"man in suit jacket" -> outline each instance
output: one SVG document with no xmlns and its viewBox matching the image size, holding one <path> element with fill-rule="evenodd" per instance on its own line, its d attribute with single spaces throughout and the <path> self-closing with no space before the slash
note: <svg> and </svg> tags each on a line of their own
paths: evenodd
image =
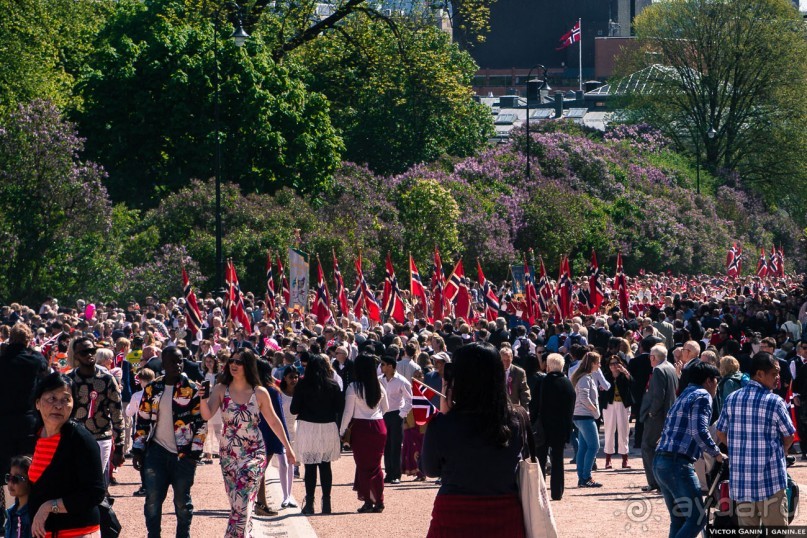
<svg viewBox="0 0 807 538">
<path fill-rule="evenodd" d="M 642 440 L 642 456 L 648 485 L 642 491 L 658 490 L 658 485 L 652 471 L 656 448 L 662 432 L 667 413 L 675 401 L 678 378 L 675 367 L 666 360 L 668 350 L 660 344 L 653 347 L 650 352 L 650 358 L 653 368 L 647 392 L 644 396 L 640 410 L 640 419 L 644 424 L 644 428 Z"/>
<path fill-rule="evenodd" d="M 645 394 L 653 367 L 650 361 L 650 350 L 654 344 L 652 340 L 644 339 L 639 342 L 639 350 L 640 354 L 630 361 L 628 365 L 628 370 L 632 379 L 632 399 L 634 403 L 631 410 L 636 417 L 634 436 L 634 448 L 641 448 L 641 443 L 644 426 L 640 418 L 640 412 Z"/>
<path fill-rule="evenodd" d="M 530 391 L 526 381 L 526 374 L 523 369 L 513 364 L 513 354 L 510 348 L 505 347 L 500 350 L 500 356 L 501 356 L 505 371 L 506 389 L 511 403 L 515 405 L 519 405 L 527 411 L 529 411 L 529 404 L 531 397 Z"/>
</svg>

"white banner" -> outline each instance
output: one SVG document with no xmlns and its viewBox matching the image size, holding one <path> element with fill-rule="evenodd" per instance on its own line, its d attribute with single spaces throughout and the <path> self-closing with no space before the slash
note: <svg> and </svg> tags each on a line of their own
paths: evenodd
<svg viewBox="0 0 807 538">
<path fill-rule="evenodd" d="M 290 292 L 290 304 L 286 307 L 291 311 L 296 310 L 302 313 L 307 313 L 309 284 L 309 257 L 307 253 L 297 249 L 289 248 L 288 253 L 289 258 Z"/>
</svg>

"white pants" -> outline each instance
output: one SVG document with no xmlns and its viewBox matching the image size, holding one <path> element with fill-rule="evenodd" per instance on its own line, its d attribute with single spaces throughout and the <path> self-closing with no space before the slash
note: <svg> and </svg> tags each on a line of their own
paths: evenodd
<svg viewBox="0 0 807 538">
<path fill-rule="evenodd" d="M 124 452 L 127 453 L 131 450 L 132 445 L 133 421 L 134 423 L 133 417 L 129 416 L 124 413 Z"/>
<path fill-rule="evenodd" d="M 102 469 L 104 477 L 105 485 L 108 485 L 109 481 L 109 462 L 111 455 L 113 445 L 113 441 L 111 438 L 106 440 L 96 440 L 100 450 L 101 462 Z"/>
<path fill-rule="evenodd" d="M 617 452 L 626 456 L 629 452 L 628 444 L 629 430 L 630 407 L 625 407 L 622 402 L 615 402 L 608 405 L 603 411 L 604 430 L 605 438 L 604 452 L 607 454 L 613 454 Z M 616 433 L 618 438 L 616 451 L 614 445 L 614 435 Z"/>
</svg>

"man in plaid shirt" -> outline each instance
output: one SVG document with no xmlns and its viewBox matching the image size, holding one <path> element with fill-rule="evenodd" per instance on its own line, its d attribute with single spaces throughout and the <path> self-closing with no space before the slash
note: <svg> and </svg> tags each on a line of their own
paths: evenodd
<svg viewBox="0 0 807 538">
<path fill-rule="evenodd" d="M 689 383 L 668 412 L 653 462 L 653 472 L 670 514 L 671 519 L 669 536 L 694 538 L 699 535 L 706 523 L 705 513 L 700 484 L 694 469 L 694 463 L 704 451 L 720 462 L 724 457 L 709 433 L 712 410 L 712 399 L 715 394 L 720 374 L 718 369 L 709 364 L 700 362 L 689 367 Z"/>
<path fill-rule="evenodd" d="M 780 366 L 776 358 L 769 353 L 759 352 L 752 359 L 750 371 L 751 380 L 747 386 L 731 394 L 727 399 L 716 426 L 718 439 L 727 445 L 731 464 L 729 495 L 736 503 L 736 512 L 741 527 L 787 526 L 786 470 L 785 455 L 792 443 L 795 430 L 783 400 L 772 391 L 779 383 Z"/>
</svg>

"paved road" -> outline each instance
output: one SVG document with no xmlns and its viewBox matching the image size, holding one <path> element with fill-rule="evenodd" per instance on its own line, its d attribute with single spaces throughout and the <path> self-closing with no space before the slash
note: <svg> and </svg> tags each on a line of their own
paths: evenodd
<svg viewBox="0 0 807 538">
<path fill-rule="evenodd" d="M 361 505 L 352 489 L 354 466 L 351 453 L 345 453 L 334 465 L 333 515 L 304 518 L 297 510 L 283 510 L 277 518 L 256 518 L 254 538 L 272 537 L 307 538 L 315 535 L 321 538 L 393 536 L 397 538 L 423 538 L 427 532 L 433 500 L 438 487 L 432 482 L 414 482 L 408 477 L 399 485 L 386 487 L 385 494 L 386 511 L 382 514 L 357 514 L 356 509 Z M 595 472 L 595 479 L 605 485 L 599 489 L 568 488 L 562 501 L 552 503 L 561 537 L 590 536 L 593 530 L 600 537 L 619 537 L 627 532 L 653 538 L 666 535 L 669 522 L 667 511 L 659 494 L 644 494 L 639 490 L 645 481 L 638 452 L 629 459 L 633 469 Z M 195 510 L 191 536 L 209 538 L 223 537 L 228 512 L 228 505 L 218 465 L 199 467 L 193 491 Z M 120 485 L 111 489 L 116 498 L 115 507 L 125 527 L 122 538 L 140 538 L 146 535 L 143 522 L 143 499 L 130 496 L 137 487 L 134 470 L 128 465 L 119 472 Z M 170 492 L 165 507 L 163 536 L 174 536 L 174 523 Z M 807 463 L 799 461 L 789 472 L 799 484 L 807 484 Z M 273 467 L 270 471 L 270 494 L 275 505 L 279 502 L 279 486 Z M 577 484 L 574 465 L 566 465 L 566 484 Z M 294 492 L 298 501 L 304 497 L 302 481 L 295 481 Z M 807 512 L 797 515 L 796 524 L 807 525 Z M 315 507 L 319 513 L 319 490 Z M 597 462 L 602 466 L 603 460 L 601 455 Z"/>
</svg>

